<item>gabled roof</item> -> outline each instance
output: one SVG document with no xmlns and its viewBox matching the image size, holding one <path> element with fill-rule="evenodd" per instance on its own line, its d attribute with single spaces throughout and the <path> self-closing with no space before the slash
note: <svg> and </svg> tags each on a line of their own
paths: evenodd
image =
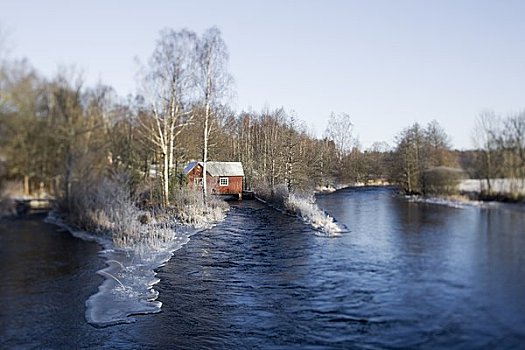
<svg viewBox="0 0 525 350">
<path fill-rule="evenodd" d="M 184 167 L 183 172 L 184 174 L 188 174 L 198 163 L 199 165 L 199 162 L 193 161 L 189 163 Z"/>
<path fill-rule="evenodd" d="M 243 166 L 241 162 L 219 162 L 211 161 L 206 163 L 206 168 L 207 172 L 212 176 L 244 176 Z M 184 173 L 187 174 L 197 165 L 203 166 L 203 162 L 190 162 L 184 169 Z"/>
</svg>

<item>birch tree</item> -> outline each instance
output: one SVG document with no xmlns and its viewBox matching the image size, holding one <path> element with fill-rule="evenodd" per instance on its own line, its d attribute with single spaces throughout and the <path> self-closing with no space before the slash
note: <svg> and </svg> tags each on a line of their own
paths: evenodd
<svg viewBox="0 0 525 350">
<path fill-rule="evenodd" d="M 144 90 L 149 106 L 152 117 L 152 123 L 142 123 L 143 128 L 153 145 L 159 150 L 161 157 L 162 202 L 164 206 L 169 206 L 170 188 L 170 178 L 174 169 L 174 154 L 176 137 L 192 119 L 194 115 L 189 107 L 194 97 L 194 76 L 195 54 L 197 46 L 197 38 L 195 33 L 185 30 L 177 32 L 171 29 L 162 30 L 155 49 L 149 61 L 149 68 L 144 78 Z"/>
<path fill-rule="evenodd" d="M 220 30 L 216 27 L 212 27 L 205 32 L 199 42 L 198 49 L 199 75 L 199 84 L 203 95 L 204 115 L 203 138 L 203 191 L 205 198 L 207 195 L 207 189 L 206 164 L 208 160 L 208 144 L 210 133 L 210 121 L 215 108 L 228 95 L 232 78 L 228 71 L 227 67 L 229 58 L 227 47 L 222 38 Z"/>
</svg>

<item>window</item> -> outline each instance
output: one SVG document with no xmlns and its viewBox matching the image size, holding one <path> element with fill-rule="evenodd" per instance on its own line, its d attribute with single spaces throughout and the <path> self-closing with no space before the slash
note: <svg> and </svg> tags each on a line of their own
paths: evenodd
<svg viewBox="0 0 525 350">
<path fill-rule="evenodd" d="M 225 177 L 221 177 L 219 180 L 219 185 L 222 186 L 228 186 L 229 184 L 229 178 Z"/>
<path fill-rule="evenodd" d="M 201 178 L 194 178 L 194 185 L 197 186 L 201 186 L 202 188 L 203 184 L 203 179 Z"/>
</svg>

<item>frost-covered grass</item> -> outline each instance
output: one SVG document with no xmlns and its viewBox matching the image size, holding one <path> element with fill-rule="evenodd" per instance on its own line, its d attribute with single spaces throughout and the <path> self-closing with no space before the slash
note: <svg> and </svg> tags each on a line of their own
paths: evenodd
<svg viewBox="0 0 525 350">
<path fill-rule="evenodd" d="M 203 195 L 200 191 L 196 191 L 189 189 L 181 189 L 176 191 L 173 200 L 176 206 L 175 213 L 176 217 L 181 223 L 191 225 L 197 228 L 204 228 L 209 226 L 209 225 L 223 220 L 229 208 L 229 205 L 219 197 L 210 195 L 204 202 Z"/>
<path fill-rule="evenodd" d="M 325 212 L 319 208 L 315 201 L 315 197 L 312 195 L 301 195 L 290 193 L 285 202 L 285 207 L 298 215 L 306 222 L 316 229 L 330 236 L 338 236 L 344 231 L 334 220 L 334 219 Z"/>
<path fill-rule="evenodd" d="M 74 186 L 69 199 L 62 199 L 59 203 L 59 210 L 66 222 L 94 234 L 110 237 L 115 247 L 122 248 L 137 248 L 142 245 L 152 248 L 164 244 L 172 239 L 172 232 L 154 218 L 149 212 L 139 209 L 132 200 L 127 189 L 127 180 L 124 175 L 107 178 L 102 178 L 93 183 L 81 184 Z"/>
<path fill-rule="evenodd" d="M 282 210 L 299 216 L 316 230 L 330 237 L 338 236 L 345 230 L 336 223 L 332 217 L 318 207 L 313 194 L 299 193 L 290 193 L 286 185 L 280 184 L 275 187 L 273 191 L 266 188 L 258 189 L 256 193 L 259 199 L 279 210 Z"/>
<path fill-rule="evenodd" d="M 169 260 L 172 254 L 189 241 L 189 237 L 199 228 L 206 228 L 223 219 L 229 205 L 216 197 L 209 197 L 205 205 L 200 193 L 183 190 L 177 192 L 172 201 L 173 206 L 163 209 L 151 207 L 147 210 L 139 208 L 129 195 L 127 178 L 120 175 L 109 178 L 104 178 L 92 183 L 75 186 L 69 201 L 60 200 L 61 218 L 52 216 L 49 220 L 69 230 L 74 236 L 84 239 L 97 241 L 105 248 L 101 253 L 107 260 L 107 267 L 97 272 L 105 278 L 98 292 L 90 297 L 87 302 L 86 319 L 92 324 L 103 326 L 119 323 L 133 322 L 132 315 L 159 312 L 162 304 L 156 300 L 158 293 L 152 287 L 160 281 L 155 276 L 155 270 Z"/>
<path fill-rule="evenodd" d="M 111 237 L 115 247 L 120 248 L 140 250 L 161 249 L 171 242 L 174 236 L 174 229 L 177 225 L 184 224 L 199 228 L 204 228 L 224 219 L 225 213 L 229 207 L 227 203 L 210 195 L 205 205 L 201 193 L 189 190 L 180 190 L 176 192 L 172 200 L 173 206 L 166 208 L 152 208 L 145 210 L 138 207 L 131 197 L 128 190 L 129 186 L 125 175 L 120 174 L 112 177 L 99 179 L 95 182 L 86 184 L 79 184 L 73 187 L 69 201 L 64 199 L 59 202 L 59 210 L 66 222 L 94 234 Z"/>
<path fill-rule="evenodd" d="M 467 197 L 459 195 L 453 195 L 434 197 L 417 196 L 411 195 L 413 196 L 405 196 L 411 202 L 424 203 L 438 205 L 446 206 L 459 209 L 469 207 L 483 207 L 483 202 L 471 200 Z"/>
</svg>

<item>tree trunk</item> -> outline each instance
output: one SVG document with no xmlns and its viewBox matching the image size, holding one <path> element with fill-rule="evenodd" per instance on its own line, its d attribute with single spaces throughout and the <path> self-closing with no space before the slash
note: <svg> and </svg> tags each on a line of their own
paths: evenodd
<svg viewBox="0 0 525 350">
<path fill-rule="evenodd" d="M 208 125 L 209 121 L 210 105 L 209 100 L 207 100 L 206 103 L 205 111 L 204 130 L 204 134 L 203 161 L 203 191 L 204 199 L 206 202 L 207 192 L 207 171 L 208 149 Z"/>
<path fill-rule="evenodd" d="M 163 203 L 165 207 L 169 206 L 169 161 L 168 156 L 165 151 L 164 153 L 163 151 L 163 173 L 162 177 L 163 187 Z"/>
<path fill-rule="evenodd" d="M 24 178 L 24 193 L 25 195 L 29 195 L 30 194 L 29 181 L 29 176 L 25 175 Z"/>
<path fill-rule="evenodd" d="M 206 204 L 207 192 L 207 167 L 208 153 L 209 119 L 211 110 L 212 86 L 212 53 L 208 51 L 206 71 L 206 79 L 205 102 L 205 111 L 204 130 L 203 161 L 203 190 L 204 200 Z"/>
<path fill-rule="evenodd" d="M 492 173 L 491 158 L 490 151 L 487 151 L 486 154 L 486 174 L 487 192 L 489 196 L 492 194 L 491 178 L 493 174 Z"/>
</svg>

